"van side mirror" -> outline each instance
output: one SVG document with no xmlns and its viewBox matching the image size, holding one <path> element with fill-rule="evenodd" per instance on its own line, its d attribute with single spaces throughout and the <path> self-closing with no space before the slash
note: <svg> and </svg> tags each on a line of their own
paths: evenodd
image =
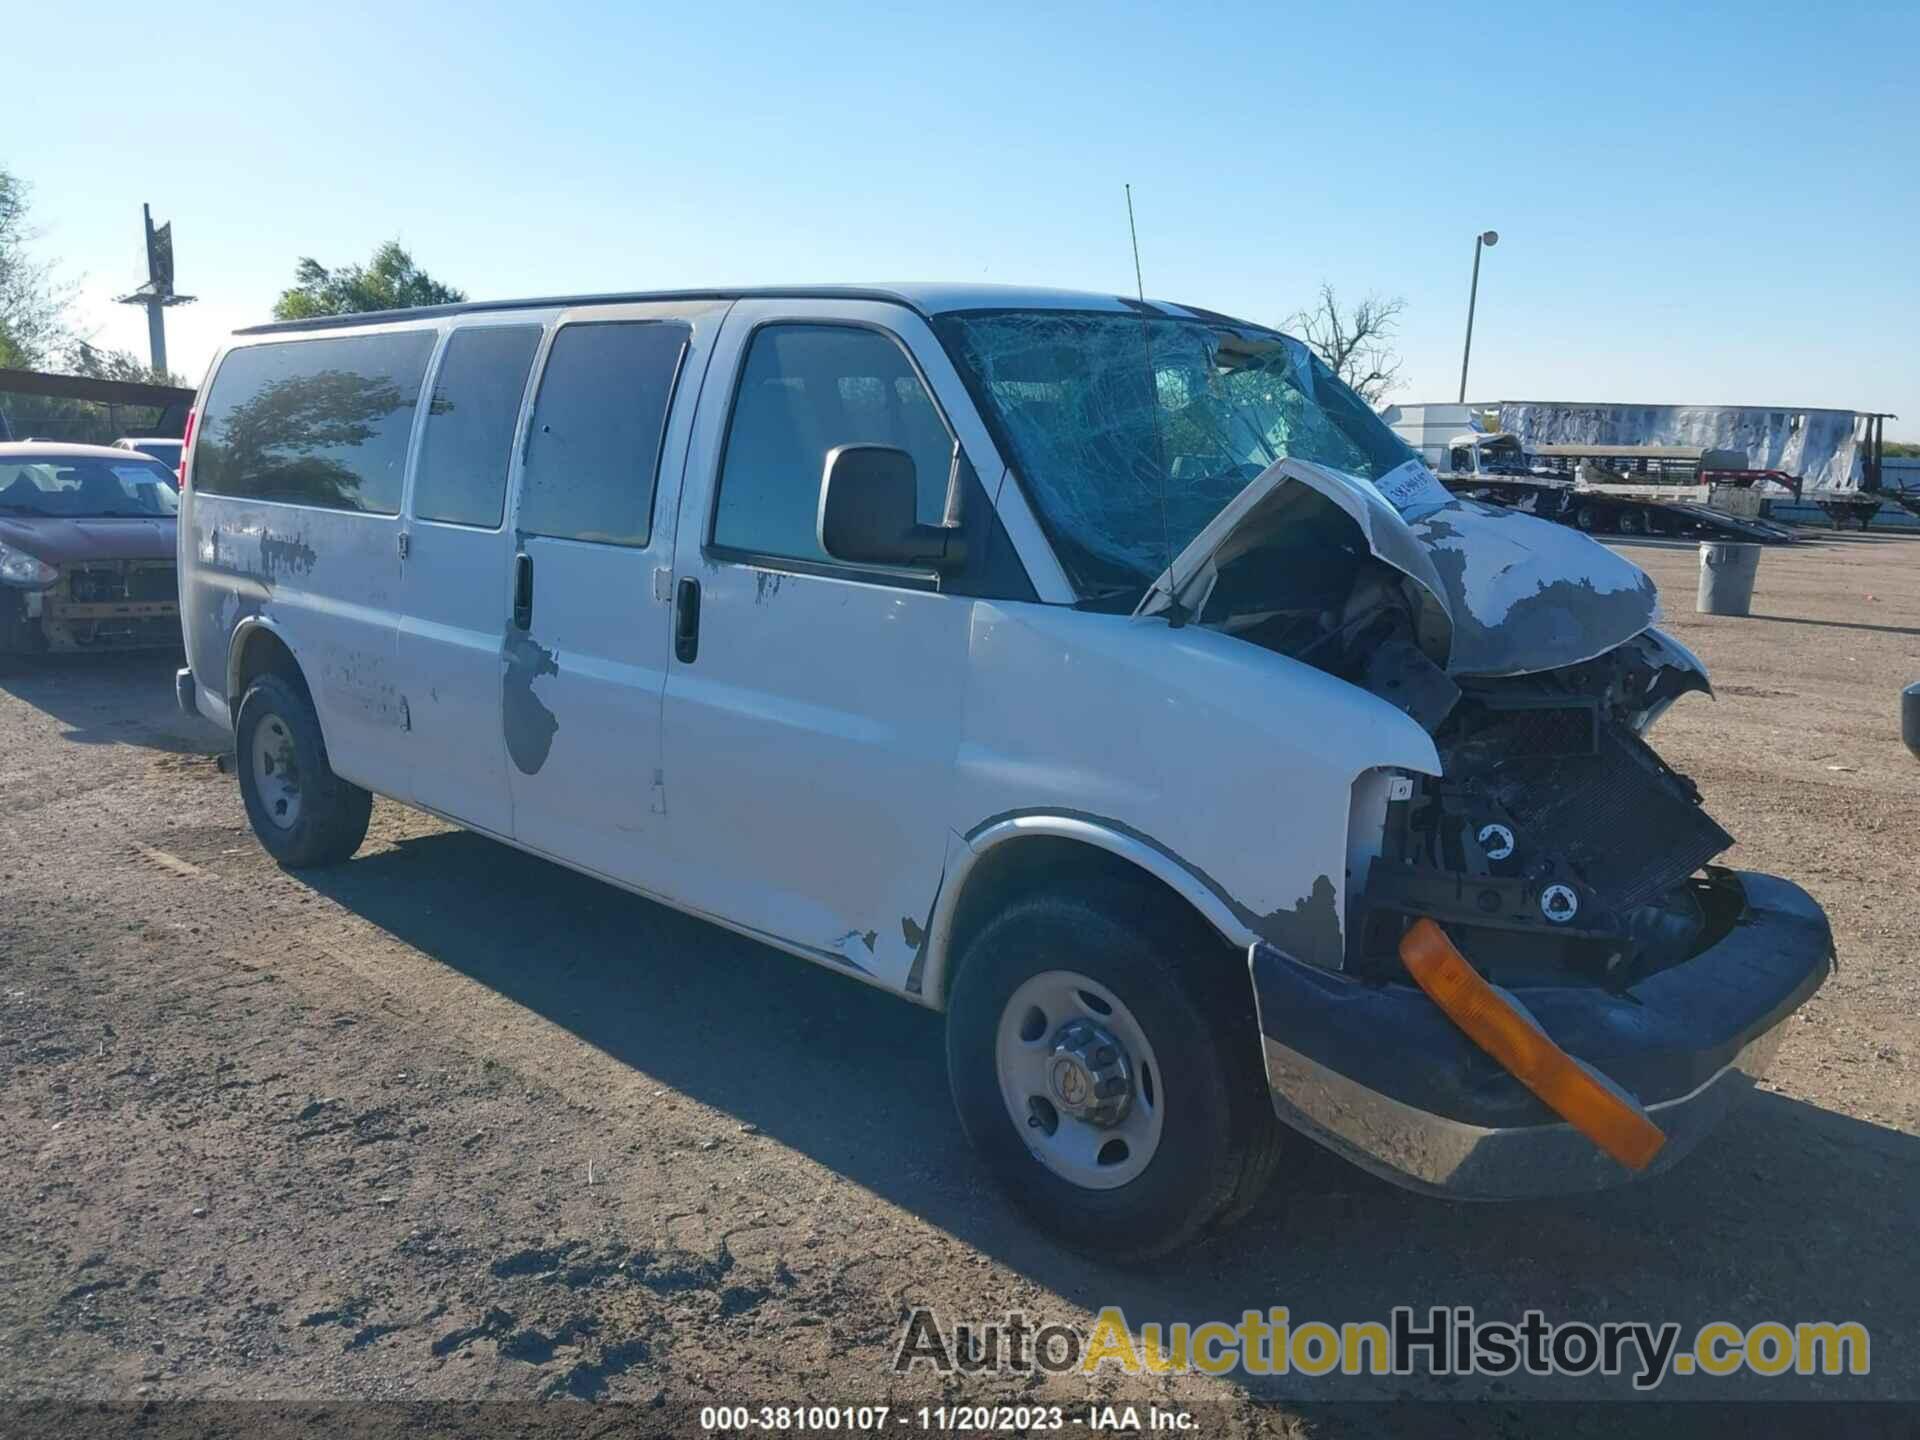
<svg viewBox="0 0 1920 1440">
<path fill-rule="evenodd" d="M 835 447 L 826 455 L 817 520 L 818 539 L 823 550 L 834 559 L 863 564 L 926 566 L 945 571 L 964 562 L 964 546 L 959 530 L 917 523 L 917 490 L 915 462 L 907 452 L 893 447 L 860 444 Z"/>
</svg>

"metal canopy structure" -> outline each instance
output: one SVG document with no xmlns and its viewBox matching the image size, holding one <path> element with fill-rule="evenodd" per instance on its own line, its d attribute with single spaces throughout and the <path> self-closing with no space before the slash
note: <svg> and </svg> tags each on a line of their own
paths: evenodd
<svg viewBox="0 0 1920 1440">
<path fill-rule="evenodd" d="M 105 408 L 104 424 L 81 417 L 48 421 L 32 420 L 35 431 L 78 430 L 89 433 L 52 436 L 60 439 L 113 438 L 133 430 L 154 436 L 181 437 L 195 394 L 194 390 L 161 385 L 0 368 L 0 439 L 25 439 L 26 435 L 12 432 L 23 427 L 9 420 L 9 398 L 22 396 L 85 402 Z M 143 417 L 134 425 L 123 424 L 121 409 L 158 413 L 152 421 Z"/>
</svg>

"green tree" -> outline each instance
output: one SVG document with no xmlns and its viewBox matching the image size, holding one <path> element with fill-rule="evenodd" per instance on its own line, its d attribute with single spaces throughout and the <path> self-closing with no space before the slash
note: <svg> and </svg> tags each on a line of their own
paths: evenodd
<svg viewBox="0 0 1920 1440">
<path fill-rule="evenodd" d="M 28 225 L 30 187 L 13 173 L 0 166 L 0 363 L 12 368 L 41 368 L 66 349 L 72 339 L 66 316 L 72 289 L 57 282 L 49 265 L 35 260 L 28 249 L 33 234 Z"/>
<path fill-rule="evenodd" d="M 74 341 L 63 356 L 65 373 L 97 379 L 190 388 L 188 380 L 177 372 L 157 370 L 131 352 L 123 349 L 102 349 L 83 341 Z"/>
<path fill-rule="evenodd" d="M 417 267 L 411 256 L 396 240 L 379 245 L 368 265 L 347 265 L 329 269 L 310 257 L 301 258 L 296 267 L 296 285 L 283 291 L 272 309 L 276 320 L 296 320 L 320 316 L 407 308 L 459 302 L 466 298 L 464 292 L 437 281 Z"/>
<path fill-rule="evenodd" d="M 13 339 L 4 319 L 0 319 L 0 368 L 27 368 L 27 358 L 24 352 Z"/>
</svg>

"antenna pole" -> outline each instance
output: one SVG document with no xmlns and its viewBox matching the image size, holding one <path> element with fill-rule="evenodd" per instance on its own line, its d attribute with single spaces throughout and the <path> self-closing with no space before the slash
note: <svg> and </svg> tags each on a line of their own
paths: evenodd
<svg viewBox="0 0 1920 1440">
<path fill-rule="evenodd" d="M 1136 286 L 1140 307 L 1140 319 L 1148 399 L 1156 444 L 1156 463 L 1159 473 L 1159 498 L 1163 537 L 1164 570 L 1170 576 L 1174 558 L 1171 545 L 1167 495 L 1168 478 L 1164 439 L 1162 435 L 1157 379 L 1152 360 L 1151 338 L 1144 292 L 1130 182 L 1124 185 L 1128 215 L 1130 237 L 1136 271 Z M 1177 628 L 1185 623 L 1186 618 L 1176 598 L 1170 593 L 1168 618 L 1171 626 Z"/>
<path fill-rule="evenodd" d="M 1131 197 L 1131 186 L 1128 182 L 1124 187 L 1125 191 L 1132 251 L 1136 272 L 1137 297 L 1144 303 L 1144 291 L 1133 205 Z"/>
</svg>

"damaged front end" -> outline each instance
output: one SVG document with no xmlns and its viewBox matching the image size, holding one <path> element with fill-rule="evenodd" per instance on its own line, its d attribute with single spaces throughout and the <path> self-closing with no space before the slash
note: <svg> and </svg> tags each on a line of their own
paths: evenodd
<svg viewBox="0 0 1920 1440">
<path fill-rule="evenodd" d="M 1493 1199 L 1592 1188 L 1632 1176 L 1547 1104 L 1519 1067 L 1482 1047 L 1411 976 L 1402 948 L 1421 921 L 1436 923 L 1509 1018 L 1658 1128 L 1656 1170 L 1682 1156 L 1771 1057 L 1783 1019 L 1822 983 L 1832 964 L 1831 932 L 1818 906 L 1788 882 L 1711 866 L 1734 840 L 1701 806 L 1699 790 L 1645 743 L 1647 728 L 1681 695 L 1711 691 L 1698 659 L 1657 629 L 1654 587 L 1641 570 L 1582 536 L 1499 508 L 1418 494 L 1406 515 L 1373 484 L 1291 459 L 1254 481 L 1158 580 L 1140 612 L 1213 627 L 1330 672 L 1404 710 L 1434 737 L 1439 774 L 1358 777 L 1348 855 L 1343 957 L 1339 969 L 1257 943 L 1250 958 L 1276 1106 L 1283 1118 L 1392 1180 L 1436 1193 Z"/>
<path fill-rule="evenodd" d="M 51 579 L 34 587 L 0 587 L 0 653 L 35 654 L 95 652 L 174 647 L 181 643 L 176 569 L 172 560 L 139 559 L 135 560 L 99 560 L 59 567 L 47 566 Z"/>
<path fill-rule="evenodd" d="M 1716 912 L 1710 882 L 1691 879 L 1734 841 L 1702 808 L 1697 786 L 1665 764 L 1641 736 L 1651 718 L 1681 693 L 1708 688 L 1699 669 L 1676 663 L 1675 646 L 1656 632 L 1647 632 L 1588 661 L 1533 675 L 1461 678 L 1447 713 L 1432 726 L 1442 775 L 1413 777 L 1408 796 L 1389 805 L 1380 847 L 1356 896 L 1347 967 L 1359 975 L 1399 975 L 1398 943 L 1411 920 L 1424 916 L 1439 921 L 1488 978 L 1503 984 L 1573 980 L 1617 987 L 1690 957 L 1713 927 Z"/>
</svg>

